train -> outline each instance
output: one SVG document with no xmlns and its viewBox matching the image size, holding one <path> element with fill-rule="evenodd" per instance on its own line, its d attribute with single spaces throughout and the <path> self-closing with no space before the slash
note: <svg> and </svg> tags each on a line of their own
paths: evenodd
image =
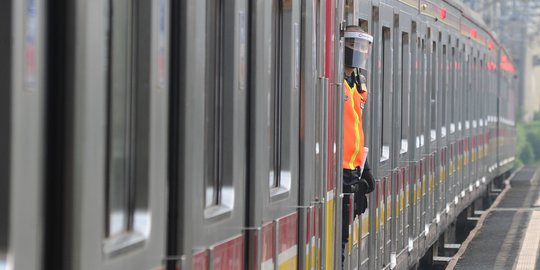
<svg viewBox="0 0 540 270">
<path fill-rule="evenodd" d="M 348 25 L 358 25 L 374 37 L 367 79 L 370 96 L 364 114 L 368 156 L 376 181 L 376 190 L 368 196 L 369 209 L 349 225 L 351 242 L 346 249 L 346 269 L 419 269 L 423 258 L 436 256 L 436 247 L 466 209 L 512 170 L 516 146 L 515 115 L 517 100 L 515 70 L 510 55 L 478 15 L 456 0 L 59 0 L 0 0 L 0 203 L 0 269 L 105 269 L 109 270 L 132 269 L 341 269 L 341 202 L 349 197 L 342 191 L 343 28 Z"/>
</svg>

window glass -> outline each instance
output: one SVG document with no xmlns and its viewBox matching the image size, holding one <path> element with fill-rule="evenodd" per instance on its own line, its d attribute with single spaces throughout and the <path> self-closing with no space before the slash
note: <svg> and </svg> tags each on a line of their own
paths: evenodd
<svg viewBox="0 0 540 270">
<path fill-rule="evenodd" d="M 235 114 L 245 109 L 240 108 L 239 90 L 244 88 L 245 81 L 243 75 L 238 71 L 244 63 L 244 43 L 245 17 L 241 14 L 237 14 L 234 7 L 223 0 L 206 0 L 205 60 L 204 127 L 204 178 L 205 218 L 213 218 L 232 211 L 234 204 L 234 169 L 236 160 L 235 143 L 235 134 L 241 134 L 242 130 L 235 130 L 238 123 L 242 123 Z"/>
<path fill-rule="evenodd" d="M 108 95 L 107 178 L 107 198 L 106 235 L 105 252 L 110 253 L 144 240 L 149 224 L 149 216 L 147 212 L 148 194 L 147 163 L 148 98 L 144 92 L 138 90 L 140 85 L 148 84 L 148 76 L 137 73 L 146 70 L 146 60 L 141 53 L 138 40 L 144 40 L 147 28 L 135 28 L 136 23 L 134 20 L 137 9 L 131 0 L 110 0 L 109 7 Z"/>
<path fill-rule="evenodd" d="M 418 104 L 419 104 L 417 112 L 418 114 L 418 127 L 419 132 L 418 145 L 423 147 L 426 129 L 427 115 L 427 109 L 426 105 L 427 95 L 426 82 L 427 58 L 425 40 L 421 39 L 420 43 L 419 41 L 420 52 L 418 56 L 419 58 L 418 77 L 419 93 L 417 94 L 418 98 Z"/>
<path fill-rule="evenodd" d="M 411 48 L 410 61 L 410 105 L 410 113 L 411 123 L 413 123 L 414 127 L 412 130 L 411 139 L 413 139 L 415 148 L 419 148 L 419 122 L 417 117 L 419 108 L 418 103 L 419 90 L 418 75 L 418 67 L 419 63 L 418 56 L 419 45 L 420 43 L 418 38 L 416 38 L 417 34 L 415 30 L 415 25 L 413 25 L 413 35 L 412 33 L 410 48 Z"/>
<path fill-rule="evenodd" d="M 135 145 L 133 140 L 135 119 L 134 120 L 135 98 L 131 75 L 132 59 L 133 53 L 132 8 L 131 1 L 122 0 L 118 1 L 110 1 L 110 14 L 109 85 L 109 146 L 108 201 L 109 219 L 108 236 L 113 236 L 129 230 L 132 225 L 130 204 L 133 178 L 132 172 L 133 166 L 132 159 Z"/>
<path fill-rule="evenodd" d="M 207 93 L 205 97 L 205 156 L 206 160 L 205 165 L 205 207 L 209 207 L 214 205 L 218 205 L 220 200 L 220 192 L 223 184 L 223 105 L 224 89 L 222 80 L 223 64 L 223 1 L 219 1 L 209 0 L 207 4 L 206 48 L 206 84 Z"/>
<path fill-rule="evenodd" d="M 287 152 L 294 147 L 296 135 L 293 136 L 295 123 L 293 120 L 299 118 L 296 111 L 298 106 L 294 101 L 298 99 L 298 91 L 293 90 L 298 87 L 299 65 L 299 45 L 300 29 L 298 24 L 293 22 L 293 1 L 281 0 L 273 0 L 272 17 L 272 39 L 273 47 L 271 48 L 272 58 L 272 86 L 270 95 L 271 99 L 271 106 L 270 110 L 271 122 L 271 134 L 269 143 L 271 151 L 269 184 L 273 195 L 289 191 L 291 184 L 291 169 L 294 158 Z"/>
<path fill-rule="evenodd" d="M 469 97 L 470 95 L 469 102 L 469 107 L 471 108 L 471 112 L 470 117 L 471 125 L 472 127 L 473 120 L 475 124 L 476 122 L 478 110 L 478 106 L 475 106 L 476 96 L 476 95 L 478 91 L 478 80 L 477 63 L 477 59 L 478 58 L 474 57 L 472 62 L 471 79 L 471 86 L 469 89 Z M 476 126 L 473 127 L 476 128 Z"/>
<path fill-rule="evenodd" d="M 402 41 L 401 54 L 402 58 L 401 65 L 402 74 L 401 79 L 401 115 L 401 148 L 400 152 L 403 153 L 407 152 L 408 144 L 407 139 L 408 141 L 410 122 L 410 74 L 410 66 L 411 68 L 410 59 L 410 54 L 409 37 L 408 33 L 402 33 Z"/>
<path fill-rule="evenodd" d="M 442 89 L 441 90 L 441 102 L 442 100 L 441 107 L 441 137 L 445 137 L 446 135 L 446 129 L 447 107 L 448 85 L 447 62 L 447 51 L 446 53 L 447 48 L 446 45 L 443 45 L 442 52 L 442 65 L 440 66 L 441 70 Z"/>
<path fill-rule="evenodd" d="M 271 173 L 269 179 L 271 187 L 279 187 L 280 183 L 281 169 L 282 133 L 283 124 L 282 119 L 283 91 L 282 76 L 283 60 L 282 56 L 283 50 L 283 16 L 283 0 L 273 0 L 272 15 L 272 37 L 273 47 L 271 48 L 273 69 L 272 67 L 273 76 L 271 94 L 272 101 L 271 106 L 271 120 L 272 134 L 270 143 L 272 156 L 271 155 L 270 163 Z"/>
<path fill-rule="evenodd" d="M 392 51 L 391 32 L 389 28 L 383 27 L 382 30 L 382 59 L 383 67 L 381 81 L 381 92 L 382 96 L 381 117 L 382 121 L 381 126 L 381 153 L 380 162 L 388 160 L 390 156 L 391 130 L 391 112 L 392 106 L 391 102 L 392 92 L 391 56 Z"/>
<path fill-rule="evenodd" d="M 437 119 L 437 98 L 438 84 L 437 86 L 438 80 L 438 60 L 437 42 L 432 42 L 432 48 L 430 60 L 430 92 L 430 119 L 431 141 L 436 140 L 437 136 L 436 137 Z"/>
<path fill-rule="evenodd" d="M 456 113 L 456 88 L 455 90 L 456 84 L 456 64 L 455 49 L 453 46 L 451 49 L 450 63 L 448 66 L 450 73 L 449 95 L 450 99 L 450 122 L 451 124 L 450 129 L 450 133 L 454 133 L 455 131 Z"/>
</svg>

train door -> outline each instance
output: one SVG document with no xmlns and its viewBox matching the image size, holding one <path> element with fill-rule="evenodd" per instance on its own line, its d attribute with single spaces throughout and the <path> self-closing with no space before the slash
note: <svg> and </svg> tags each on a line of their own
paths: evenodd
<svg viewBox="0 0 540 270">
<path fill-rule="evenodd" d="M 434 82 L 436 87 L 435 102 L 435 113 L 431 113 L 435 118 L 435 123 L 433 127 L 436 134 L 436 142 L 433 146 L 434 158 L 434 189 L 433 218 L 438 227 L 443 222 L 445 206 L 445 180 L 446 176 L 445 172 L 446 168 L 446 141 L 447 143 L 445 118 L 446 116 L 446 70 L 444 66 L 446 64 L 447 48 L 447 33 L 440 27 L 436 33 L 436 48 L 435 60 L 433 68 L 434 78 Z"/>
<path fill-rule="evenodd" d="M 392 154 L 393 181 L 392 198 L 395 203 L 394 206 L 395 210 L 391 212 L 394 222 L 391 234 L 391 238 L 395 240 L 392 247 L 392 264 L 402 264 L 406 258 L 405 248 L 407 244 L 408 234 L 408 216 L 409 194 L 408 189 L 409 185 L 410 161 L 412 157 L 409 150 L 410 143 L 409 138 L 411 137 L 410 132 L 411 119 L 410 114 L 410 98 L 411 94 L 410 81 L 411 55 L 410 50 L 411 16 L 409 13 L 403 11 L 394 15 L 395 17 L 393 49 L 394 55 L 394 72 L 393 76 L 394 88 L 393 99 L 395 100 L 393 110 L 393 123 Z"/>
<path fill-rule="evenodd" d="M 466 189 L 465 194 L 468 194 L 470 186 L 471 181 L 471 177 L 472 158 L 471 154 L 472 150 L 471 130 L 472 122 L 471 124 L 472 111 L 471 113 L 473 103 L 472 102 L 472 96 L 471 94 L 473 86 L 473 73 L 472 69 L 473 65 L 473 50 L 471 45 L 471 41 L 466 42 L 465 70 L 465 76 L 464 99 L 464 105 L 465 109 L 464 118 L 464 130 L 463 134 L 464 144 L 464 189 Z"/>
<path fill-rule="evenodd" d="M 251 78 L 249 106 L 249 155 L 247 203 L 247 228 L 259 228 L 250 234 L 250 251 L 255 251 L 259 254 L 248 254 L 248 258 L 256 258 L 249 264 L 256 268 L 267 269 L 277 267 L 281 269 L 296 269 L 298 260 L 298 223 L 300 159 L 300 129 L 299 125 L 300 111 L 301 6 L 299 1 L 285 1 L 276 0 L 253 3 L 250 11 L 252 15 L 251 39 Z"/>
<path fill-rule="evenodd" d="M 373 109 L 372 120 L 369 133 L 372 138 L 370 150 L 370 163 L 374 169 L 375 176 L 378 180 L 376 190 L 379 197 L 375 203 L 377 205 L 375 213 L 379 222 L 379 229 L 376 233 L 377 241 L 377 251 L 376 262 L 373 267 L 378 268 L 390 263 L 392 210 L 393 204 L 391 193 L 392 188 L 391 145 L 392 135 L 393 87 L 392 83 L 393 75 L 393 57 L 392 53 L 393 41 L 393 26 L 394 20 L 393 7 L 381 2 L 378 6 L 373 8 L 373 21 L 372 32 L 374 37 L 373 56 L 372 91 L 371 99 L 380 106 Z"/>
<path fill-rule="evenodd" d="M 44 105 L 46 88 L 45 71 L 46 38 L 44 24 L 47 17 L 45 1 L 1 1 L 0 6 L 0 64 L 0 130 L 0 199 L 0 269 L 38 269 L 42 266 L 43 220 L 42 206 L 43 202 L 42 193 L 45 167 L 43 153 L 45 132 L 43 118 L 46 109 Z"/>
<path fill-rule="evenodd" d="M 368 208 L 360 217 L 358 221 L 359 225 L 358 232 L 354 232 L 359 238 L 359 245 L 357 258 L 359 267 L 361 269 L 369 269 L 370 266 L 374 261 L 376 249 L 375 248 L 375 217 L 374 213 L 376 208 L 375 201 L 377 191 L 374 191 L 368 195 Z M 371 122 L 373 111 L 376 107 L 376 101 L 374 98 L 372 89 L 373 85 L 372 76 L 375 70 L 371 69 L 367 71 L 366 78 L 368 78 L 367 86 L 370 94 L 366 107 L 363 113 L 365 137 L 365 146 L 370 147 L 375 140 L 371 137 L 372 122 Z M 358 2 L 355 12 L 357 12 L 358 25 L 362 27 L 363 30 L 372 34 L 372 14 L 372 2 L 363 0 Z M 368 159 L 375 153 L 369 153 L 373 149 L 369 149 L 368 153 Z M 369 59 L 367 66 L 372 67 L 372 59 Z M 375 47 L 374 43 L 373 45 L 372 52 Z"/>
<path fill-rule="evenodd" d="M 458 203 L 456 195 L 457 183 L 458 177 L 456 177 L 457 151 L 457 143 L 456 126 L 457 120 L 456 116 L 457 112 L 457 62 L 457 41 L 454 34 L 450 32 L 448 50 L 448 62 L 447 66 L 448 70 L 448 107 L 449 105 L 448 111 L 449 135 L 448 139 L 449 151 L 448 157 L 447 204 L 456 205 Z M 458 214 L 457 212 L 452 214 Z"/>
<path fill-rule="evenodd" d="M 419 233 L 418 238 L 418 248 L 424 251 L 425 245 L 426 224 L 428 224 L 428 181 L 429 175 L 428 170 L 429 156 L 426 154 L 427 152 L 429 134 L 428 117 L 428 88 L 428 57 L 428 48 L 430 43 L 428 37 L 428 28 L 426 23 L 422 21 L 417 21 L 418 40 L 418 62 L 418 92 L 416 101 L 418 102 L 416 107 L 418 112 L 417 116 L 418 123 L 417 127 L 416 148 L 415 155 L 419 161 L 418 166 L 417 184 L 418 194 L 418 229 Z"/>
<path fill-rule="evenodd" d="M 48 102 L 47 122 L 48 128 L 46 200 L 45 211 L 46 234 L 43 266 L 48 269 L 151 269 L 160 265 L 165 253 L 165 205 L 164 201 L 167 161 L 165 153 L 167 148 L 167 72 L 168 8 L 167 1 L 49 1 L 48 12 L 49 49 L 48 54 Z"/>
<path fill-rule="evenodd" d="M 210 1 L 172 2 L 172 47 L 171 74 L 176 74 L 171 80 L 171 114 L 169 187 L 169 215 L 167 253 L 167 269 L 172 269 L 179 264 L 186 269 L 244 269 L 246 256 L 244 252 L 247 245 L 246 226 L 246 208 L 248 204 L 247 181 L 248 125 L 247 92 L 248 27 L 249 19 L 246 0 L 232 1 Z"/>
<path fill-rule="evenodd" d="M 326 46 L 327 4 L 328 0 L 316 0 L 314 4 L 315 6 L 315 37 L 316 52 L 315 50 L 317 80 L 316 85 L 315 106 L 316 110 L 315 117 L 315 163 L 314 206 L 314 231 L 316 244 L 314 254 L 313 263 L 316 269 L 326 267 L 327 253 L 332 252 L 326 248 L 327 238 L 327 232 L 332 228 L 333 220 L 328 225 L 326 216 L 328 202 L 326 199 L 330 193 L 328 193 L 327 174 L 327 151 L 323 151 L 328 148 L 328 98 L 327 100 L 328 93 L 329 79 L 326 75 L 325 71 L 326 61 L 326 55 L 325 50 Z"/>
<path fill-rule="evenodd" d="M 471 79 L 470 96 L 469 105 L 471 114 L 470 115 L 470 136 L 469 138 L 471 158 L 469 180 L 470 178 L 470 192 L 474 191 L 474 186 L 477 179 L 477 161 L 478 157 L 477 153 L 478 147 L 477 139 L 478 129 L 478 106 L 476 106 L 478 90 L 478 65 L 479 61 L 478 57 L 479 53 L 478 51 L 477 44 L 473 41 L 471 41 L 472 56 L 471 71 Z"/>
<path fill-rule="evenodd" d="M 426 97 L 425 104 L 427 112 L 426 133 L 426 144 L 425 155 L 427 155 L 424 169 L 426 170 L 427 183 L 426 184 L 427 188 L 426 193 L 427 197 L 426 214 L 426 239 L 428 246 L 435 237 L 436 222 L 435 224 L 436 210 L 436 199 L 438 195 L 437 189 L 438 185 L 436 179 L 436 173 L 438 172 L 437 163 L 438 143 L 440 134 L 438 134 L 438 126 L 439 122 L 437 118 L 439 87 L 438 83 L 439 79 L 438 65 L 440 60 L 439 34 L 439 30 L 436 24 L 428 24 L 426 48 L 427 48 Z"/>
<path fill-rule="evenodd" d="M 319 206 L 316 202 L 319 186 L 316 177 L 318 177 L 316 163 L 317 159 L 316 148 L 316 143 L 319 136 L 316 119 L 320 108 L 317 103 L 318 89 L 317 40 L 319 36 L 317 25 L 320 7 L 318 0 L 310 0 L 301 2 L 301 26 L 300 51 L 301 55 L 300 86 L 300 128 L 299 132 L 300 154 L 299 172 L 298 225 L 298 254 L 298 269 L 318 269 L 318 245 L 320 228 L 318 220 L 320 213 Z"/>
<path fill-rule="evenodd" d="M 421 36 L 418 21 L 411 21 L 410 50 L 410 113 L 410 121 L 409 130 L 410 137 L 408 150 L 411 158 L 410 163 L 410 189 L 409 187 L 411 208 L 409 214 L 409 222 L 410 226 L 408 242 L 407 244 L 409 249 L 413 254 L 418 252 L 418 237 L 421 231 L 420 220 L 422 215 L 421 206 L 421 188 L 420 165 L 420 160 L 421 156 L 420 151 L 420 131 L 421 123 L 420 119 L 421 105 L 420 99 L 421 93 L 421 86 L 422 84 L 420 79 L 422 58 L 421 55 Z"/>
</svg>

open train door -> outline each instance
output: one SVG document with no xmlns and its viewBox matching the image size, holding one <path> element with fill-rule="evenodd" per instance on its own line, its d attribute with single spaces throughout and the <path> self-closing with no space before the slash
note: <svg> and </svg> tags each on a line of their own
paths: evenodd
<svg viewBox="0 0 540 270">
<path fill-rule="evenodd" d="M 46 220 L 44 260 L 44 269 L 153 269 L 160 266 L 165 256 L 165 204 L 167 165 L 166 155 L 167 151 L 168 49 L 168 1 L 113 0 L 101 1 L 48 1 L 48 66 L 47 118 L 48 138 L 46 151 L 47 171 L 45 216 Z"/>
<path fill-rule="evenodd" d="M 248 263 L 256 269 L 266 269 L 277 266 L 281 269 L 296 269 L 298 261 L 298 228 L 299 218 L 297 209 L 299 205 L 300 141 L 300 118 L 301 16 L 301 1 L 253 1 L 250 9 L 252 25 L 250 35 L 251 46 L 250 77 L 249 136 L 250 140 L 249 151 L 249 174 L 247 198 L 248 213 L 247 220 L 248 228 L 256 228 L 250 238 L 250 251 L 256 252 L 247 256 L 253 260 Z"/>
<path fill-rule="evenodd" d="M 251 231 L 246 225 L 246 208 L 248 204 L 246 198 L 247 158 L 247 120 L 249 116 L 247 109 L 247 73 L 248 25 L 247 0 L 220 1 L 209 0 L 205 1 L 171 1 L 171 75 L 170 107 L 169 198 L 167 241 L 167 269 L 209 269 L 240 270 L 245 268 L 245 248 L 248 244 L 246 234 Z"/>
</svg>

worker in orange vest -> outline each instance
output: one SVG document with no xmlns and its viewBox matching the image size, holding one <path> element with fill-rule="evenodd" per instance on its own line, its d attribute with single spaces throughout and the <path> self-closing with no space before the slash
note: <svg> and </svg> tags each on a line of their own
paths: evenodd
<svg viewBox="0 0 540 270">
<path fill-rule="evenodd" d="M 343 145 L 343 193 L 354 193 L 354 215 L 359 215 L 365 211 L 367 207 L 367 200 L 366 195 L 374 190 L 375 183 L 369 164 L 365 161 L 366 155 L 364 149 L 363 112 L 368 96 L 365 74 L 367 74 L 367 64 L 373 37 L 367 33 L 363 31 L 361 27 L 355 25 L 347 26 L 344 35 L 345 40 L 344 63 L 344 102 Z M 348 198 L 346 196 L 343 201 L 342 238 L 342 267 L 345 256 L 345 248 L 348 241 L 349 211 L 350 207 Z"/>
</svg>

